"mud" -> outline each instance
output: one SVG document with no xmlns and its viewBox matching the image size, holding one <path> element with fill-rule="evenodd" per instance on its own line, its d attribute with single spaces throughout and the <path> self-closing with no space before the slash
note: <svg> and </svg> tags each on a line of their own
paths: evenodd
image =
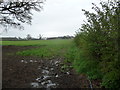
<svg viewBox="0 0 120 90">
<path fill-rule="evenodd" d="M 38 45 L 37 47 L 33 46 L 3 46 L 2 49 L 3 49 L 2 53 L 2 67 L 3 71 L 2 76 L 3 74 L 2 81 L 2 87 L 5 88 L 90 88 L 90 86 L 89 81 L 85 75 L 81 74 L 77 74 L 73 68 L 68 68 L 70 69 L 64 70 L 62 69 L 64 58 L 58 58 L 46 60 L 44 58 L 44 60 L 38 57 L 23 56 L 19 56 L 15 54 L 15 52 L 25 50 L 27 49 L 38 48 Z M 94 80 L 93 87 L 99 87 L 99 82 Z M 11 53 L 13 54 L 8 54 Z"/>
</svg>

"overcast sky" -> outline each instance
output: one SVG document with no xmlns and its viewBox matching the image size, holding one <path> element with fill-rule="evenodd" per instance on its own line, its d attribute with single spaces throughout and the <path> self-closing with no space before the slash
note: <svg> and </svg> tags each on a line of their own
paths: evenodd
<svg viewBox="0 0 120 90">
<path fill-rule="evenodd" d="M 94 3 L 98 4 L 100 0 L 46 0 L 46 1 L 43 8 L 45 8 L 40 12 L 33 12 L 34 15 L 33 16 L 32 25 L 24 25 L 25 30 L 21 30 L 10 28 L 7 32 L 3 32 L 2 35 L 3 36 L 9 36 L 22 37 L 26 37 L 27 34 L 29 34 L 33 37 L 38 37 L 39 34 L 42 34 L 44 38 L 45 37 L 61 36 L 68 35 L 74 35 L 76 30 L 78 30 L 79 27 L 80 29 L 81 24 L 84 23 L 83 20 L 87 20 L 86 19 L 83 13 L 82 9 L 84 9 L 90 11 L 91 11 L 92 4 L 90 3 Z M 105 1 L 107 0 L 102 0 Z"/>
</svg>

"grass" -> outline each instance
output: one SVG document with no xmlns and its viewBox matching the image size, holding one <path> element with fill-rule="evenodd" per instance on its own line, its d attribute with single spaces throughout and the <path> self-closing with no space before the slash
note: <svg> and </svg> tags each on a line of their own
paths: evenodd
<svg viewBox="0 0 120 90">
<path fill-rule="evenodd" d="M 49 46 L 44 46 L 39 48 L 28 50 L 23 51 L 19 52 L 17 52 L 17 55 L 28 56 L 37 56 L 43 58 L 49 58 L 49 59 L 57 57 L 63 57 L 65 53 L 67 50 L 67 45 L 62 46 L 58 45 L 59 46 L 49 45 L 51 46 L 47 45 Z"/>
<path fill-rule="evenodd" d="M 72 44 L 70 49 L 69 47 L 68 53 L 67 51 L 65 62 L 69 62 L 72 63 L 73 68 L 75 68 L 75 69 L 78 73 L 82 73 L 87 75 L 89 78 L 90 79 L 101 79 L 102 77 L 102 73 L 101 73 L 99 68 L 97 62 L 95 62 L 91 59 L 90 59 L 87 57 L 83 55 L 83 51 L 77 47 L 75 47 L 77 46 L 73 44 L 73 46 Z"/>
<path fill-rule="evenodd" d="M 4 41 L 3 40 L 2 45 L 8 45 L 23 46 L 30 46 L 28 45 L 36 46 L 40 46 L 40 47 L 32 49 L 21 51 L 20 51 L 15 54 L 19 55 L 24 56 L 38 56 L 38 57 L 46 59 L 46 58 L 49 59 L 59 57 L 64 57 L 66 53 L 72 44 L 72 41 L 74 40 L 68 39 L 63 39 L 65 40 L 61 39 L 58 39 L 54 40 L 38 40 L 22 41 Z"/>
<path fill-rule="evenodd" d="M 57 39 L 53 40 L 35 40 L 21 41 L 2 41 L 2 43 L 0 43 L 2 45 L 10 45 L 23 46 L 30 46 L 28 45 L 35 46 L 48 45 L 56 45 L 54 46 L 60 45 L 64 45 L 68 44 L 73 40 L 69 39 Z"/>
</svg>

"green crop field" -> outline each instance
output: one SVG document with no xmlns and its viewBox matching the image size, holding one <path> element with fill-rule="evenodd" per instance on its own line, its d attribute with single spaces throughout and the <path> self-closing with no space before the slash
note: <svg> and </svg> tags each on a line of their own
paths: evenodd
<svg viewBox="0 0 120 90">
<path fill-rule="evenodd" d="M 65 45 L 70 44 L 72 40 L 70 39 L 56 39 L 54 40 L 35 40 L 21 41 L 2 41 L 2 43 L 0 44 L 5 45 L 11 45 L 22 46 L 26 46 L 31 45 L 35 46 L 48 45 Z"/>
<path fill-rule="evenodd" d="M 69 39 L 63 39 L 65 40 L 59 39 L 55 39 L 57 40 L 37 40 L 21 41 L 2 41 L 2 45 L 5 46 L 3 45 L 8 45 L 23 46 L 38 46 L 38 48 L 34 48 L 27 50 L 16 52 L 16 55 L 29 56 L 37 56 L 43 58 L 50 58 L 48 59 L 58 57 L 64 57 L 66 54 L 68 50 L 69 50 L 73 43 L 72 44 L 73 40 Z"/>
</svg>

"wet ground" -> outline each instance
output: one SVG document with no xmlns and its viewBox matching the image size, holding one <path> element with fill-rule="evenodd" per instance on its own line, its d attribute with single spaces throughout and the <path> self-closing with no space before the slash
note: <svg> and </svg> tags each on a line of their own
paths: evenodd
<svg viewBox="0 0 120 90">
<path fill-rule="evenodd" d="M 99 81 L 92 83 L 88 80 L 86 76 L 81 74 L 81 75 L 76 73 L 74 69 L 72 68 L 65 69 L 63 66 L 64 64 L 63 65 L 64 58 L 56 58 L 47 60 L 39 58 L 39 57 L 21 56 L 19 56 L 15 55 L 15 52 L 25 50 L 34 48 L 38 48 L 38 45 L 37 47 L 33 46 L 3 46 L 2 49 L 3 49 L 2 54 L 2 69 L 3 71 L 2 76 L 3 74 L 2 81 L 2 87 L 5 88 L 84 88 L 97 87 L 99 86 Z"/>
</svg>

